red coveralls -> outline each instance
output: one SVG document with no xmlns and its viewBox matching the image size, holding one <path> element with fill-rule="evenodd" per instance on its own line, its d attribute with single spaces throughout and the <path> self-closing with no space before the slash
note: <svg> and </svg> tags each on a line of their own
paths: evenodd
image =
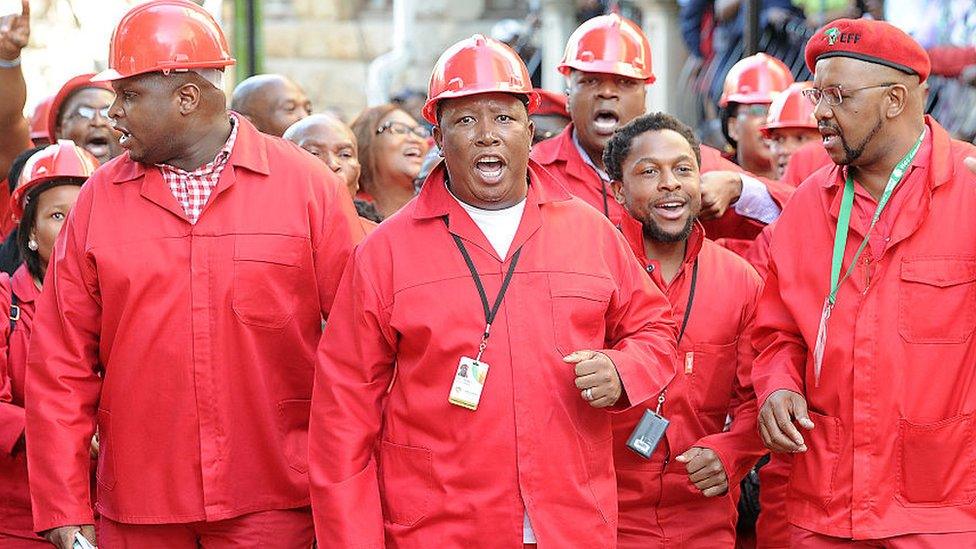
<svg viewBox="0 0 976 549">
<path fill-rule="evenodd" d="M 151 537 L 161 527 L 121 531 L 122 526 L 176 524 L 182 533 L 191 525 L 202 536 L 206 525 L 242 516 L 309 506 L 306 457 L 307 429 L 316 347 L 346 259 L 363 232 L 343 184 L 323 165 L 292 144 L 261 134 L 241 116 L 236 144 L 198 223 L 191 224 L 158 169 L 131 161 L 126 154 L 101 167 L 85 185 L 56 245 L 38 308 L 28 367 L 26 424 L 35 531 L 64 525 L 92 523 L 88 477 L 88 442 L 97 424 L 100 435 L 97 509 L 112 529 L 101 538 L 130 537 L 147 548 L 158 545 Z M 257 542 L 286 547 L 294 542 L 272 522 L 258 526 L 266 531 Z M 182 547 L 183 539 L 167 533 L 161 546 Z M 311 521 L 308 517 L 307 541 L 311 542 Z"/>
<path fill-rule="evenodd" d="M 912 546 L 916 543 L 948 543 L 954 547 L 976 545 L 976 476 L 972 471 L 976 450 L 972 440 L 976 409 L 976 371 L 972 367 L 976 351 L 973 335 L 976 322 L 976 226 L 968 222 L 976 206 L 976 178 L 963 167 L 962 158 L 976 153 L 974 146 L 952 140 L 943 128 L 927 117 L 927 135 L 910 169 L 895 191 L 850 278 L 842 284 L 828 326 L 828 336 L 819 387 L 814 382 L 812 352 L 828 287 L 833 240 L 846 170 L 836 166 L 819 172 L 797 191 L 771 238 L 769 271 L 758 311 L 754 341 L 759 354 L 752 374 L 760 404 L 775 390 L 786 389 L 805 395 L 815 429 L 802 432 L 809 450 L 794 456 L 787 507 L 796 534 L 791 542 L 812 547 L 828 542 L 823 536 L 869 540 L 886 538 L 886 546 Z M 845 271 L 860 243 L 876 207 L 875 201 L 858 185 L 845 254 Z"/>
<path fill-rule="evenodd" d="M 50 547 L 50 543 L 36 535 L 33 528 L 27 472 L 27 457 L 23 449 L 11 455 L 11 447 L 24 433 L 24 386 L 28 347 L 34 315 L 35 301 L 39 291 L 25 265 L 21 265 L 11 279 L 4 275 L 0 279 L 0 319 L 4 323 L 0 328 L 0 345 L 6 345 L 6 351 L 0 359 L 6 366 L 0 373 L 0 433 L 0 520 L 0 546 L 7 548 L 30 547 Z M 6 317 L 10 314 L 11 293 L 18 297 L 19 316 L 13 332 L 10 332 L 10 322 Z"/>
<path fill-rule="evenodd" d="M 678 275 L 669 283 L 663 282 L 657 262 L 646 260 L 641 224 L 629 217 L 621 230 L 655 283 L 664 289 L 673 308 L 673 318 L 680 328 L 688 305 L 694 266 L 698 263 L 696 289 L 687 327 L 678 348 L 679 372 L 668 387 L 661 414 L 671 421 L 664 439 L 648 461 L 627 448 L 625 443 L 646 409 L 656 409 L 658 395 L 630 411 L 614 416 L 614 449 L 618 486 L 619 510 L 618 542 L 620 548 L 713 548 L 734 546 L 739 482 L 765 451 L 755 427 L 757 409 L 751 383 L 752 349 L 750 335 L 761 284 L 758 274 L 741 258 L 705 238 L 701 225 L 696 225 L 687 243 L 686 258 Z M 728 476 L 730 489 L 725 495 L 707 498 L 689 481 L 686 466 L 672 459 L 694 446 L 712 449 L 719 457 Z M 729 431 L 725 430 L 727 416 L 734 417 Z"/>
<path fill-rule="evenodd" d="M 310 477 L 316 526 L 321 546 L 374 548 L 519 547 L 522 543 L 523 512 L 527 511 L 540 547 L 614 547 L 616 538 L 617 496 L 613 468 L 610 411 L 592 408 L 576 389 L 574 367 L 561 358 L 580 349 L 602 350 L 614 362 L 630 402 L 642 402 L 656 395 L 673 378 L 676 330 L 667 300 L 642 271 L 624 239 L 602 215 L 569 194 L 549 173 L 530 161 L 527 203 L 508 258 L 502 261 L 476 225 L 446 189 L 444 164 L 433 169 L 418 197 L 380 225 L 357 250 L 346 271 L 320 349 L 310 426 Z M 515 250 L 521 249 L 521 258 L 493 325 L 483 361 L 490 365 L 478 409 L 474 412 L 447 402 L 461 356 L 475 357 L 486 321 L 478 291 L 451 234 L 461 237 L 482 279 L 489 303 L 493 303 Z"/>
</svg>

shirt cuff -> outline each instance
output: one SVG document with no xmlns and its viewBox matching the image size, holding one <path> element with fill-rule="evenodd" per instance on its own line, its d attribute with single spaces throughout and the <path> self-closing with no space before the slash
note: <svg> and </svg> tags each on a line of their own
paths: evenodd
<svg viewBox="0 0 976 549">
<path fill-rule="evenodd" d="M 734 205 L 735 212 L 742 216 L 767 224 L 772 223 L 781 214 L 781 209 L 773 199 L 765 185 L 755 178 L 740 174 L 742 185 L 742 191 L 738 200 Z"/>
</svg>

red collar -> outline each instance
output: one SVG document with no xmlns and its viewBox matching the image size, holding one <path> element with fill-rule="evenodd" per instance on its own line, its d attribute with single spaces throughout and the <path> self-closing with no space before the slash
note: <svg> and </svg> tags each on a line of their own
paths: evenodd
<svg viewBox="0 0 976 549">
<path fill-rule="evenodd" d="M 238 131 L 233 149 L 228 160 L 229 165 L 244 168 L 265 175 L 270 174 L 267 149 L 268 145 L 266 141 L 271 138 L 262 135 L 244 116 L 235 113 L 238 125 Z M 118 184 L 141 178 L 146 172 L 147 168 L 144 164 L 131 160 L 127 153 L 112 162 L 119 163 L 113 182 Z M 154 165 L 151 169 L 158 170 Z"/>
<path fill-rule="evenodd" d="M 40 291 L 37 287 L 32 276 L 29 271 L 26 263 L 22 263 L 11 278 L 11 285 L 12 291 L 22 303 L 28 303 L 33 302 L 40 295 Z"/>
</svg>

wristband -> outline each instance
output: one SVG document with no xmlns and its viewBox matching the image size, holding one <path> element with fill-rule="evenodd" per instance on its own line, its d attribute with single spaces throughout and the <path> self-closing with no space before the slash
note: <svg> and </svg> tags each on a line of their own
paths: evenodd
<svg viewBox="0 0 976 549">
<path fill-rule="evenodd" d="M 0 58 L 0 68 L 13 68 L 17 67 L 21 65 L 21 58 L 19 54 L 15 59 L 11 60 L 7 60 Z"/>
</svg>

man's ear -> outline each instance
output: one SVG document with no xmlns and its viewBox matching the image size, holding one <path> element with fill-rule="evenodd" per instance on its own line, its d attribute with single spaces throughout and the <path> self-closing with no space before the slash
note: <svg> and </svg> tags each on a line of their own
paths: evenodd
<svg viewBox="0 0 976 549">
<path fill-rule="evenodd" d="M 188 82 L 180 86 L 176 91 L 181 115 L 186 115 L 195 111 L 199 108 L 202 94 L 199 86 L 192 82 Z"/>
<path fill-rule="evenodd" d="M 740 141 L 740 129 L 738 125 L 738 118 L 735 116 L 730 116 L 727 121 L 727 127 L 728 133 L 731 138 L 737 142 Z"/>
<path fill-rule="evenodd" d="M 443 148 L 442 143 L 443 137 L 439 125 L 435 125 L 432 129 L 432 136 L 438 148 L 443 152 Z"/>
<path fill-rule="evenodd" d="M 625 199 L 622 182 L 617 180 L 613 180 L 610 184 L 615 199 L 620 205 L 625 205 Z"/>
</svg>

